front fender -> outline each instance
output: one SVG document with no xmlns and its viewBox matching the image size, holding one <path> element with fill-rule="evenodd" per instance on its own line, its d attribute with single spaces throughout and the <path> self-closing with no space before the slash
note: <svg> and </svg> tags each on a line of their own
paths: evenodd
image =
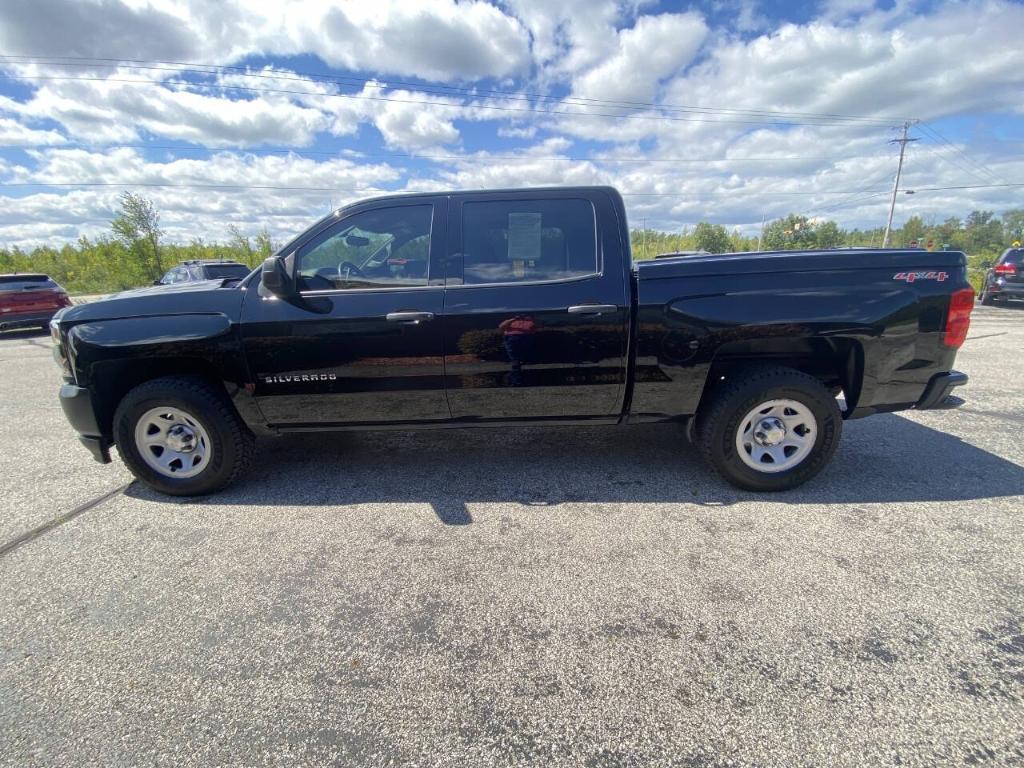
<svg viewBox="0 0 1024 768">
<path fill-rule="evenodd" d="M 229 317 L 220 313 L 211 313 L 99 320 L 74 325 L 68 333 L 68 346 L 79 386 L 87 386 L 94 379 L 97 368 L 114 361 L 129 361 L 143 366 L 147 360 L 181 357 L 204 359 L 215 369 L 225 374 L 224 380 L 245 381 L 238 340 Z"/>
</svg>

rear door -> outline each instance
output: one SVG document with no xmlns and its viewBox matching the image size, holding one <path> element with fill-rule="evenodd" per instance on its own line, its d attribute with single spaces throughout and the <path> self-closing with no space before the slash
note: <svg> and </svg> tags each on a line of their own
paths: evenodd
<svg viewBox="0 0 1024 768">
<path fill-rule="evenodd" d="M 253 281 L 243 306 L 242 336 L 249 369 L 255 377 L 255 397 L 267 422 L 285 429 L 406 424 L 448 421 L 450 414 L 444 390 L 441 322 L 445 282 L 435 266 L 444 244 L 447 202 L 442 196 L 374 202 L 352 209 L 303 240 L 291 256 L 302 294 L 290 301 L 260 296 Z"/>
<path fill-rule="evenodd" d="M 588 192 L 535 191 L 453 196 L 449 228 L 451 234 L 443 322 L 446 383 L 453 419 L 467 421 L 580 421 L 617 419 L 621 411 L 625 380 L 628 318 L 628 292 L 616 216 L 606 195 Z"/>
</svg>

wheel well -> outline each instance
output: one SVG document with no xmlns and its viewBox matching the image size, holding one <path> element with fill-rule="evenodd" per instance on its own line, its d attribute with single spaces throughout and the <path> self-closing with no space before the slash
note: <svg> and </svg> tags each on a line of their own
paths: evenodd
<svg viewBox="0 0 1024 768">
<path fill-rule="evenodd" d="M 114 413 L 124 396 L 135 387 L 147 381 L 166 376 L 199 376 L 215 387 L 224 391 L 224 382 L 213 365 L 203 359 L 176 357 L 171 358 L 136 358 L 99 363 L 94 369 L 91 382 L 98 424 L 104 436 L 111 438 Z"/>
<path fill-rule="evenodd" d="M 777 365 L 794 369 L 817 378 L 828 388 L 837 392 L 841 390 L 846 401 L 846 411 L 852 410 L 859 398 L 863 374 L 863 351 L 859 342 L 853 339 L 837 338 L 810 338 L 806 339 L 767 339 L 726 344 L 718 350 L 710 368 L 701 400 L 701 408 L 712 392 L 745 369 L 760 365 Z"/>
</svg>

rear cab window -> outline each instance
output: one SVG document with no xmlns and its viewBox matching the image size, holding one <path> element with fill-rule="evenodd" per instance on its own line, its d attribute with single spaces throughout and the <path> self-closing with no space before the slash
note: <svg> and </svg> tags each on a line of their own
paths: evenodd
<svg viewBox="0 0 1024 768">
<path fill-rule="evenodd" d="M 544 198 L 489 201 L 466 201 L 462 207 L 463 246 L 461 255 L 463 284 L 470 285 L 548 282 L 596 275 L 599 271 L 597 256 L 596 219 L 593 205 L 589 200 L 572 198 Z"/>
<path fill-rule="evenodd" d="M 247 276 L 252 270 L 242 265 L 227 265 L 212 264 L 205 267 L 206 274 L 208 279 L 221 279 L 226 278 L 241 279 Z"/>
<path fill-rule="evenodd" d="M 25 290 L 40 290 L 55 289 L 58 287 L 56 283 L 46 275 L 0 275 L 0 292 L 19 292 Z"/>
<path fill-rule="evenodd" d="M 1015 249 L 1009 249 L 1004 253 L 999 262 L 1002 264 L 1013 264 L 1019 267 L 1020 266 L 1024 265 L 1024 248 L 1019 248 Z"/>
</svg>

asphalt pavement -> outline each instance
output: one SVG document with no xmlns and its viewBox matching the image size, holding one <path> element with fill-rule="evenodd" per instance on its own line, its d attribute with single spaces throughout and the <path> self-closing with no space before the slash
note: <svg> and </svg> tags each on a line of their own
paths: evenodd
<svg viewBox="0 0 1024 768">
<path fill-rule="evenodd" d="M 102 467 L 78 444 L 56 401 L 59 378 L 45 334 L 0 333 L 0 764 L 9 766 L 106 765 L 730 766 L 1023 765 L 1024 751 L 1024 309 L 979 307 L 957 366 L 972 377 L 960 409 L 878 416 L 845 424 L 843 443 L 829 469 L 801 490 L 764 496 L 737 491 L 711 476 L 675 426 L 388 432 L 262 441 L 256 467 L 233 489 L 199 501 L 164 498 L 134 483 L 119 461 Z"/>
</svg>

